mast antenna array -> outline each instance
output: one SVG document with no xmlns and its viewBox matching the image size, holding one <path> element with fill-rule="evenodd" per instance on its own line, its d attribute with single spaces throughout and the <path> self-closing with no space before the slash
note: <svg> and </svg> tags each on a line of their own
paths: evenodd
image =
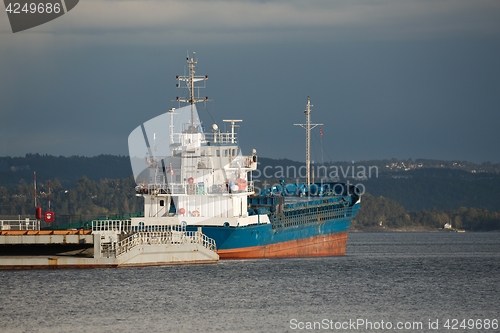
<svg viewBox="0 0 500 333">
<path fill-rule="evenodd" d="M 235 123 L 244 121 L 242 120 L 236 120 L 233 119 L 229 120 L 223 120 L 223 122 L 227 122 L 231 124 L 231 143 L 235 143 Z"/>
<path fill-rule="evenodd" d="M 306 176 L 307 188 L 309 191 L 311 181 L 310 168 L 310 130 L 318 126 L 322 126 L 324 124 L 311 124 L 310 118 L 311 108 L 313 106 L 310 102 L 310 98 L 308 95 L 306 109 L 304 113 L 306 116 L 306 124 L 294 124 L 295 126 L 299 126 L 305 129 L 306 131 Z"/>
<path fill-rule="evenodd" d="M 198 63 L 197 59 L 194 57 L 196 53 L 192 51 L 192 55 L 193 56 L 189 57 L 189 52 L 186 58 L 189 69 L 189 76 L 176 76 L 176 80 L 180 82 L 175 86 L 178 88 L 187 88 L 189 91 L 189 97 L 177 97 L 176 101 L 191 104 L 191 127 L 195 129 L 194 122 L 194 104 L 197 103 L 208 101 L 208 97 L 202 98 L 199 97 L 199 88 L 206 88 L 205 82 L 208 78 L 208 76 L 195 76 L 195 68 Z M 203 82 L 203 85 L 195 85 L 196 82 Z M 198 89 L 198 95 L 195 94 L 195 89 Z"/>
</svg>

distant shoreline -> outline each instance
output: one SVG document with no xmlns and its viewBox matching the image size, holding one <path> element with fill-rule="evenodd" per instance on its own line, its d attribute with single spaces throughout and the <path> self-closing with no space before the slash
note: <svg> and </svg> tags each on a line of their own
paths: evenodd
<svg viewBox="0 0 500 333">
<path fill-rule="evenodd" d="M 459 233 L 468 232 L 466 233 L 475 232 L 500 232 L 500 230 L 482 231 L 477 231 L 458 229 L 438 229 L 429 227 L 419 226 L 413 226 L 409 227 L 396 228 L 380 227 L 371 227 L 359 229 L 350 229 L 349 232 L 352 233 L 366 233 L 389 232 L 432 232 L 453 233 Z"/>
</svg>

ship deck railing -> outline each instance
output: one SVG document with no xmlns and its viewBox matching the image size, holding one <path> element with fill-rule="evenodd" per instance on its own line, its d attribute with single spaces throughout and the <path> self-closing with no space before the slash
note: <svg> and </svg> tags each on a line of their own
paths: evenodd
<svg viewBox="0 0 500 333">
<path fill-rule="evenodd" d="M 298 209 L 297 210 L 287 211 L 286 214 L 278 216 L 272 221 L 272 229 L 286 228 L 294 226 L 299 226 L 309 224 L 324 223 L 328 221 L 341 220 L 348 218 L 352 218 L 353 214 L 353 207 L 335 208 L 322 210 L 320 206 L 316 208 Z"/>
<path fill-rule="evenodd" d="M 0 220 L 0 230 L 40 230 L 40 221 L 36 220 L 31 220 L 28 218 L 24 218 L 26 219 L 10 220 Z"/>
<path fill-rule="evenodd" d="M 121 241 L 109 243 L 101 244 L 103 256 L 112 257 L 117 257 L 126 253 L 138 246 L 143 245 L 168 245 L 191 244 L 199 244 L 212 251 L 216 251 L 216 242 L 202 233 L 197 231 L 179 231 L 174 228 L 169 231 L 146 231 L 136 232 Z"/>
<path fill-rule="evenodd" d="M 92 233 L 98 232 L 102 232 L 113 231 L 119 233 L 131 233 L 132 229 L 131 220 L 92 220 Z"/>
<path fill-rule="evenodd" d="M 236 132 L 233 134 L 230 132 L 218 132 L 214 133 L 204 133 L 205 140 L 206 142 L 210 142 L 210 144 L 237 144 L 238 142 L 238 136 Z"/>
<path fill-rule="evenodd" d="M 146 184 L 136 187 L 136 194 L 143 195 L 143 194 L 156 195 L 227 195 L 237 193 L 254 193 L 254 181 L 247 181 L 247 185 L 244 189 L 235 191 L 231 190 L 230 186 L 230 182 L 221 184 L 217 184 L 210 186 L 206 186 L 202 183 L 179 183 L 157 184 Z"/>
<path fill-rule="evenodd" d="M 203 133 L 203 138 L 200 142 L 210 143 L 210 145 L 225 144 L 238 144 L 238 133 L 236 132 L 233 133 L 229 132 L 220 132 L 211 132 L 213 133 L 207 132 Z M 181 145 L 183 140 L 184 133 L 173 133 L 173 143 L 176 145 Z"/>
</svg>

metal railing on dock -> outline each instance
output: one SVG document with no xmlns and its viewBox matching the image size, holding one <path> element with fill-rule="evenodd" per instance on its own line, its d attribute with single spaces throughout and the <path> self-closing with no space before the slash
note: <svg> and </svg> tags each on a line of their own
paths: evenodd
<svg viewBox="0 0 500 333">
<path fill-rule="evenodd" d="M 172 226 L 171 230 L 167 231 L 156 231 L 136 232 L 121 241 L 114 243 L 108 243 L 102 244 L 102 254 L 109 257 L 117 257 L 128 252 L 135 247 L 141 245 L 165 245 L 188 244 L 199 244 L 212 251 L 216 251 L 216 242 L 202 233 L 197 231 L 179 231 L 177 226 Z"/>
<path fill-rule="evenodd" d="M 40 230 L 40 222 L 37 220 L 31 220 L 28 218 L 24 218 L 26 219 L 10 220 L 0 220 L 0 230 Z"/>
</svg>

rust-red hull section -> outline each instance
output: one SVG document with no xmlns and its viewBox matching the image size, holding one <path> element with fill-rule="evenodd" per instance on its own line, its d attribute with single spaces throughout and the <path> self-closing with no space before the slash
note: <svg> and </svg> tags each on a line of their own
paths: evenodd
<svg viewBox="0 0 500 333">
<path fill-rule="evenodd" d="M 216 251 L 219 255 L 220 259 L 248 259 L 271 258 L 315 257 L 326 256 L 338 256 L 345 255 L 348 234 L 347 231 L 333 234 L 317 236 L 304 239 L 290 241 L 262 246 L 222 250 Z"/>
</svg>

